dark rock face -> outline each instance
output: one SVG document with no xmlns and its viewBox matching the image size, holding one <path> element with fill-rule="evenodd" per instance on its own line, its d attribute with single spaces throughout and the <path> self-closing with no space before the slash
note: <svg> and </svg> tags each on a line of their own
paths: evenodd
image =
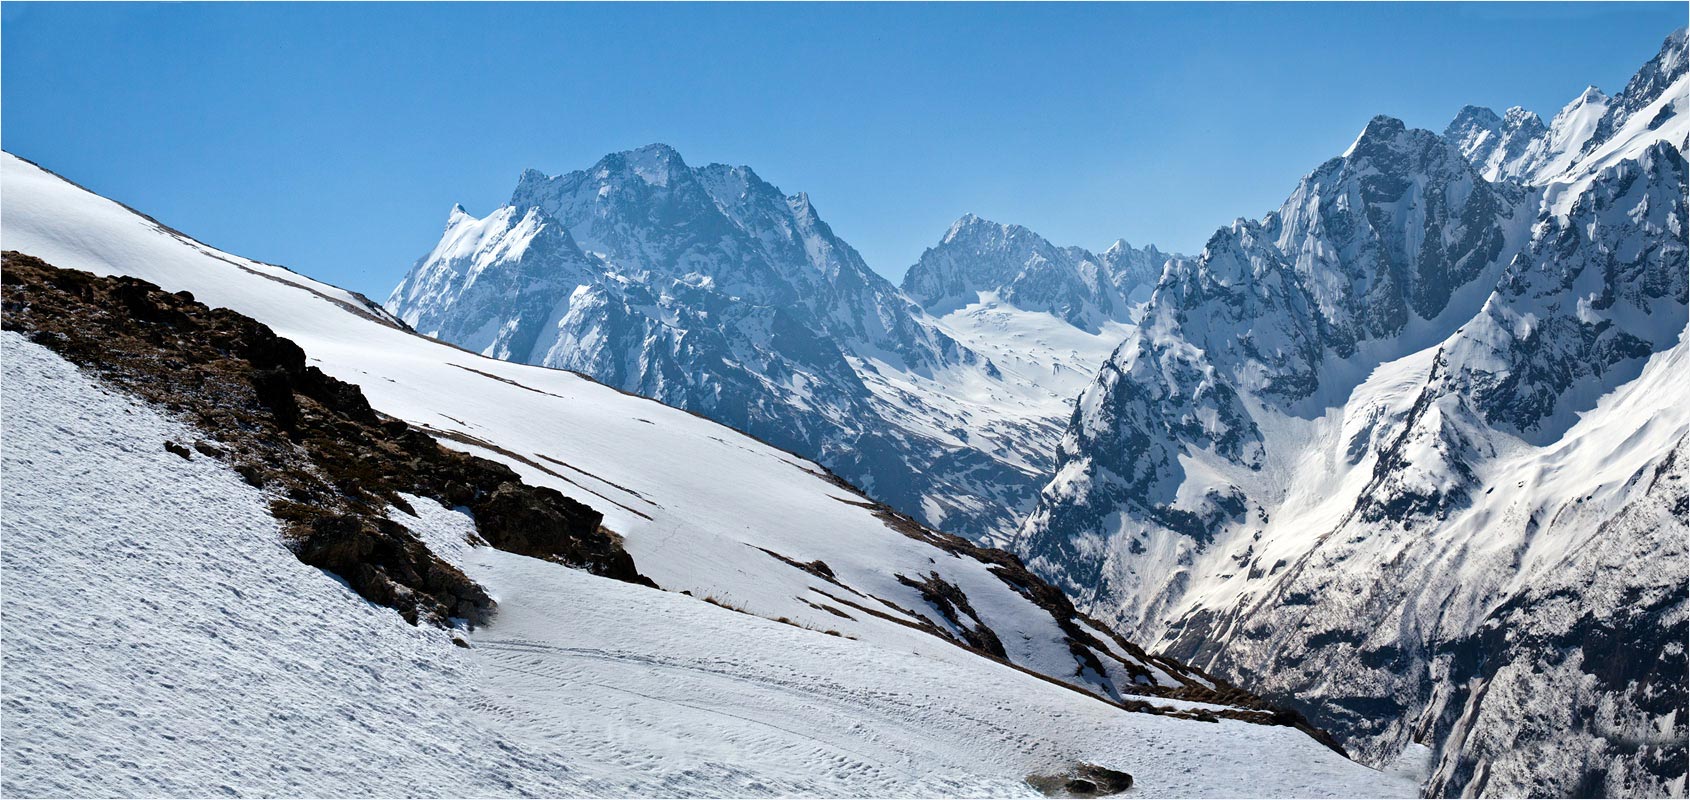
<svg viewBox="0 0 1690 800">
<path fill-rule="evenodd" d="M 513 480 L 499 482 L 494 490 L 483 497 L 473 499 L 478 529 L 491 545 L 508 551 L 540 558 L 561 557 L 566 561 L 596 561 L 606 564 L 609 570 L 630 577 L 632 563 L 620 549 L 604 546 L 615 542 L 592 541 L 593 548 L 582 547 L 580 531 L 597 530 L 603 515 L 583 504 L 546 487 L 530 487 Z"/>
<path fill-rule="evenodd" d="M 1134 778 L 1128 773 L 1088 763 L 1080 763 L 1063 775 L 1032 775 L 1027 778 L 1027 783 L 1048 797 L 1089 798 L 1118 794 L 1132 788 Z"/>
<path fill-rule="evenodd" d="M 586 569 L 607 577 L 647 584 L 614 534 L 600 527 L 601 514 L 552 490 L 527 486 L 502 464 L 442 448 L 428 434 L 374 412 L 359 389 L 306 364 L 304 351 L 261 324 L 228 310 L 207 308 L 185 293 L 169 294 L 139 279 L 101 277 L 54 267 L 28 255 L 4 254 L 4 324 L 122 389 L 184 416 L 214 441 L 195 443 L 200 454 L 226 461 L 249 483 L 271 493 L 273 510 L 301 561 L 338 574 L 366 599 L 397 609 L 408 621 L 487 618 L 494 606 L 486 592 L 386 515 L 389 507 L 409 509 L 400 493 L 424 496 L 474 513 L 481 535 L 497 547 Z M 175 444 L 172 452 L 191 458 L 188 448 Z"/>
<path fill-rule="evenodd" d="M 1428 130 L 1408 129 L 1398 120 L 1380 116 L 1371 121 L 1348 155 L 1329 161 L 1305 179 L 1281 210 L 1264 223 L 1265 232 L 1284 252 L 1314 304 L 1323 342 L 1341 356 L 1348 356 L 1358 342 L 1400 334 L 1412 314 L 1423 319 L 1435 319 L 1445 310 L 1454 290 L 1468 284 L 1495 262 L 1506 242 L 1505 225 L 1526 193 L 1504 184 L 1491 184 L 1480 177 L 1449 142 Z M 1338 258 L 1313 256 L 1306 248 L 1311 239 Z M 1345 280 L 1336 283 L 1329 269 Z"/>
<path fill-rule="evenodd" d="M 967 597 L 957 586 L 946 581 L 935 571 L 918 581 L 903 575 L 896 576 L 900 582 L 918 590 L 924 600 L 937 609 L 948 623 L 955 628 L 969 645 L 1003 659 L 1007 658 L 1007 654 L 997 634 L 981 620 L 972 607 Z"/>
</svg>

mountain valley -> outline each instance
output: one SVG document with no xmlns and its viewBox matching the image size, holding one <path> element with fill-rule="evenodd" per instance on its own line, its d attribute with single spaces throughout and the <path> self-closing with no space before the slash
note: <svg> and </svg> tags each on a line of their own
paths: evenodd
<svg viewBox="0 0 1690 800">
<path fill-rule="evenodd" d="M 0 247 L 4 257 L 5 733 L 0 788 L 9 796 L 1088 796 L 1275 797 L 1687 796 L 1690 775 L 1690 47 L 1681 28 L 1613 95 L 1590 85 L 1548 121 L 1523 108 L 1462 107 L 1440 133 L 1377 115 L 1346 150 L 1307 171 L 1276 209 L 1219 227 L 1193 255 L 1118 240 L 1101 250 L 1056 244 L 1026 227 L 963 214 L 893 283 L 832 229 L 808 194 L 778 189 L 747 166 L 694 165 L 663 143 L 613 153 L 573 172 L 522 171 L 504 204 L 478 217 L 459 205 L 384 302 L 207 244 L 9 152 L 0 156 Z"/>
</svg>

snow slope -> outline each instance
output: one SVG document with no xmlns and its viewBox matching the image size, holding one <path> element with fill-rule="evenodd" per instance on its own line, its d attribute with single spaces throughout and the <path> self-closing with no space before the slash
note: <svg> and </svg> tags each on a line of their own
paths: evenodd
<svg viewBox="0 0 1690 800">
<path fill-rule="evenodd" d="M 971 214 L 957 221 L 907 272 L 902 289 L 932 314 L 935 327 L 988 361 L 991 373 L 961 365 L 914 372 L 872 357 L 852 359 L 867 386 L 893 411 L 888 416 L 903 426 L 945 442 L 980 449 L 1013 466 L 1017 475 L 1049 476 L 1054 467 L 1052 455 L 1074 408 L 1074 401 L 1112 351 L 1131 332 L 1133 315 L 1147 297 L 1168 256 L 1153 247 L 1135 248 L 1120 240 L 1099 256 L 1077 247 L 1058 247 L 1022 226 L 997 224 Z M 1001 546 L 1009 539 L 994 529 L 978 539 Z M 1002 480 L 1002 476 L 980 475 L 957 481 L 964 485 Z M 989 485 L 976 491 L 983 496 L 994 494 Z M 1023 502 L 1015 507 L 1024 515 L 1030 508 Z"/>
<path fill-rule="evenodd" d="M 217 460 L 181 458 L 162 449 L 165 440 L 194 441 L 191 428 L 125 396 L 115 395 L 51 352 L 7 331 L 0 335 L 4 354 L 4 607 L 4 777 L 0 787 L 7 796 L 415 795 L 450 796 L 518 791 L 562 795 L 608 791 L 561 769 L 535 769 L 529 753 L 476 723 L 454 702 L 473 686 L 476 670 L 440 629 L 407 626 L 391 610 L 370 605 L 333 577 L 301 563 L 283 544 L 266 497 Z"/>
<path fill-rule="evenodd" d="M 616 391 L 574 374 L 486 359 L 410 333 L 329 286 L 209 249 L 7 154 L 4 159 L 0 246 L 96 273 L 133 275 L 257 318 L 302 346 L 317 367 L 361 387 L 376 409 L 435 430 L 443 443 L 507 463 L 531 483 L 553 487 L 602 511 L 644 573 L 667 589 L 743 609 L 743 614 L 676 593 L 636 592 L 563 569 L 448 546 L 440 518 L 417 523 L 442 554 L 459 553 L 500 600 L 501 621 L 476 633 L 490 665 L 445 672 L 456 688 L 419 690 L 416 695 L 460 697 L 479 714 L 470 722 L 522 743 L 486 747 L 520 755 L 550 752 L 571 766 L 567 776 L 496 779 L 487 793 L 869 794 L 1022 792 L 1023 767 L 1085 751 L 1089 737 L 1120 737 L 1120 749 L 1092 753 L 1164 752 L 1158 767 L 1173 791 L 1229 793 L 1241 785 L 1212 760 L 1237 752 L 1285 753 L 1296 762 L 1269 789 L 1287 794 L 1406 791 L 1334 755 L 1292 728 L 1193 721 L 1129 712 L 957 647 L 974 626 L 992 631 L 1013 664 L 1108 698 L 1208 684 L 1175 663 L 1135 653 L 1108 640 L 1085 645 L 984 561 L 899 531 L 861 497 L 800 459 L 692 415 Z M 841 710 L 822 745 L 808 733 L 777 733 L 764 722 L 804 732 L 818 700 L 793 684 L 840 682 L 829 703 L 868 703 L 869 711 Z M 383 657 L 419 686 L 462 653 L 426 636 L 411 643 L 439 656 Z M 942 753 L 960 773 L 912 784 L 909 752 Z M 966 615 L 945 612 L 917 587 L 929 579 L 953 586 L 971 603 Z M 330 775 L 299 779 L 297 793 L 359 793 L 365 785 Z M 512 686 L 520 669 L 561 676 L 593 674 L 602 687 L 567 689 L 545 679 Z M 770 717 L 731 723 L 726 708 L 754 701 L 723 688 L 748 683 Z M 667 733 L 644 739 L 606 719 L 668 717 Z M 535 693 L 599 710 L 586 717 L 542 713 Z M 236 517 L 225 526 L 258 531 L 257 543 L 273 542 L 273 523 Z M 48 743 L 29 756 L 67 762 L 79 748 Z M 964 726 L 958 702 L 973 710 L 982 696 L 1002 701 Z M 816 762 L 818 747 L 849 762 L 833 775 Z M 103 474 L 63 467 L 64 478 L 105 486 Z M 37 516 L 38 538 L 62 536 L 46 511 Z M 599 667 L 575 654 L 582 649 L 617 652 Z M 683 677 L 644 675 L 660 663 L 679 662 Z M 142 570 L 121 579 L 159 584 L 176 578 Z M 7 457 L 30 457 L 49 445 L 13 448 L 9 429 Z M 677 710 L 703 704 L 711 721 L 676 716 Z M 933 744 L 900 750 L 889 731 Z M 61 581 L 42 587 L 43 602 L 77 604 L 54 594 Z M 6 363 L 32 348 L 9 337 Z M 184 758 L 225 759 L 209 744 Z M 725 724 L 746 750 L 718 743 Z M 255 625 L 311 629 L 293 618 Z M 1193 709 L 1201 704 L 1156 698 L 1156 704 Z M 69 791 L 75 787 L 43 784 L 28 791 Z M 20 640 L 16 630 L 8 616 L 7 647 Z M 861 754 L 863 735 L 884 743 Z M 313 606 L 299 618 L 334 616 Z M 230 503 L 257 501 L 241 488 Z M 330 581 L 335 598 L 354 597 Z M 581 745 L 559 754 L 556 741 Z M 59 680 L 48 663 L 42 681 Z"/>
<path fill-rule="evenodd" d="M 945 333 L 989 359 L 998 374 L 988 379 L 976 370 L 950 369 L 921 374 L 897 370 L 881 362 L 868 361 L 862 371 L 868 387 L 897 406 L 900 398 L 916 398 L 912 411 L 898 417 L 905 426 L 939 437 L 954 437 L 971 446 L 984 449 L 1026 474 L 1045 476 L 1053 469 L 1051 456 L 1073 409 L 1074 400 L 1117 344 L 1133 329 L 1131 323 L 1112 320 L 1100 321 L 1097 331 L 1088 331 L 1046 311 L 1027 310 L 1001 298 L 997 292 L 983 291 L 933 321 Z M 981 537 L 989 543 L 1002 542 L 1002 536 Z"/>
<path fill-rule="evenodd" d="M 471 520 L 423 498 L 408 498 L 419 515 L 391 514 L 495 592 L 501 616 L 474 633 L 472 649 L 454 647 L 445 631 L 408 625 L 287 552 L 263 494 L 213 458 L 183 459 L 162 449 L 164 440 L 193 441 L 197 432 L 157 410 L 107 389 L 49 351 L 8 331 L 0 336 L 4 354 L 5 587 L 3 791 L 9 796 L 678 796 L 1026 796 L 1025 775 L 1059 770 L 1076 758 L 1132 769 L 1150 794 L 1347 796 L 1404 795 L 1413 788 L 1346 761 L 1295 730 L 1236 722 L 1202 723 L 1127 712 L 979 658 L 947 664 L 897 648 L 827 636 L 469 543 Z"/>
</svg>

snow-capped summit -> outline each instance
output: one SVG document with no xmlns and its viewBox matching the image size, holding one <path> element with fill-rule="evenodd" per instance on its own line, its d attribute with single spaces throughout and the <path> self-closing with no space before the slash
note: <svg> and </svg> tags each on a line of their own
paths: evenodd
<svg viewBox="0 0 1690 800">
<path fill-rule="evenodd" d="M 1400 120 L 1383 116 L 1372 119 L 1347 155 L 1329 160 L 1304 178 L 1278 211 L 1261 221 L 1261 236 L 1272 241 L 1272 253 L 1256 257 L 1260 265 L 1283 257 L 1299 281 L 1280 301 L 1289 312 L 1306 318 L 1298 327 L 1347 357 L 1361 341 L 1398 334 L 1415 319 L 1431 319 L 1441 315 L 1457 289 L 1477 277 L 1504 244 L 1510 225 L 1518 227 L 1520 196 L 1483 180 L 1448 141 L 1428 130 L 1407 128 Z M 1285 366 L 1313 380 L 1315 363 L 1286 359 Z M 1229 349 L 1239 345 L 1216 342 Z"/>
<path fill-rule="evenodd" d="M 1470 144 L 1494 134 L 1501 126 L 1502 120 L 1494 111 L 1487 107 L 1466 105 L 1459 110 L 1446 129 L 1444 135 L 1458 142 L 1458 146 L 1462 146 L 1465 151 Z"/>
<path fill-rule="evenodd" d="M 1588 87 L 1556 114 L 1530 163 L 1531 171 L 1514 177 L 1521 177 L 1528 182 L 1538 182 L 1565 173 L 1594 133 L 1598 122 L 1606 113 L 1610 98 L 1598 88 L 1593 85 Z"/>
<path fill-rule="evenodd" d="M 911 367 L 932 368 L 970 359 L 956 344 L 913 318 L 907 301 L 821 220 L 806 194 L 789 197 L 747 167 L 716 164 L 691 168 L 673 148 L 658 144 L 606 156 L 589 169 L 552 176 L 526 170 L 511 197 L 512 207 L 538 207 L 567 227 L 584 249 L 599 255 L 620 272 L 650 282 L 702 278 L 715 292 L 755 304 L 781 307 L 849 352 L 862 348 L 896 356 Z"/>
<path fill-rule="evenodd" d="M 1501 118 L 1488 108 L 1465 106 L 1445 129 L 1444 134 L 1479 171 L 1488 180 L 1519 174 L 1535 165 L 1537 143 L 1549 130 L 1538 115 L 1517 106 L 1509 108 Z"/>
<path fill-rule="evenodd" d="M 1486 109 L 1468 106 L 1460 111 L 1443 133 L 1489 181 L 1509 180 L 1534 185 L 1565 184 L 1573 188 L 1548 192 L 1545 199 L 1553 213 L 1564 214 L 1571 197 L 1587 186 L 1591 175 L 1624 159 L 1635 157 L 1654 142 L 1664 140 L 1682 144 L 1690 130 L 1686 117 L 1690 86 L 1684 79 L 1687 60 L 1685 32 L 1682 28 L 1667 37 L 1660 52 L 1640 69 L 1619 94 L 1611 98 L 1594 85 L 1588 86 L 1545 126 L 1534 114 L 1515 107 L 1503 119 Z"/>
<path fill-rule="evenodd" d="M 508 359 L 525 360 L 546 343 L 540 341 L 547 326 L 552 324 L 551 312 L 580 286 L 595 281 L 608 270 L 602 261 L 581 251 L 569 231 L 536 206 L 524 210 L 508 205 L 479 220 L 466 212 L 461 205 L 453 205 L 440 243 L 422 260 L 430 269 L 414 271 L 396 288 L 389 302 L 392 307 L 410 309 L 404 320 L 414 328 L 473 351 Z"/>
<path fill-rule="evenodd" d="M 388 301 L 394 312 L 419 331 L 488 355 L 525 363 L 573 369 L 620 388 L 700 413 L 822 462 L 893 506 L 931 524 L 977 538 L 1008 534 L 1029 505 L 1059 423 L 1067 415 L 1026 379 L 1006 377 L 992 361 L 959 341 L 876 272 L 825 222 L 808 194 L 786 194 L 745 166 L 691 166 L 670 146 L 651 145 L 605 156 L 590 168 L 552 176 L 533 169 L 523 172 L 508 205 L 479 220 L 455 209 L 440 243 L 414 265 Z M 991 397 L 1037 395 L 1039 413 L 1018 405 L 1006 411 Z"/>
<path fill-rule="evenodd" d="M 1647 109 L 1652 110 L 1643 126 L 1653 132 L 1676 116 L 1681 126 L 1685 112 L 1685 87 L 1683 83 L 1690 54 L 1687 50 L 1686 29 L 1681 27 L 1666 38 L 1659 53 L 1643 66 L 1613 100 L 1597 124 L 1593 133 L 1582 149 L 1581 156 L 1588 158 L 1609 141 L 1626 133 L 1631 119 Z M 1661 104 L 1663 97 L 1668 103 Z"/>
</svg>

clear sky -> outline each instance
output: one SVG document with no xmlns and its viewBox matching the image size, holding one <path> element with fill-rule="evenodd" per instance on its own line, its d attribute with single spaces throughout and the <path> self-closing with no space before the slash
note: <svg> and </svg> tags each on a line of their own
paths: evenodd
<svg viewBox="0 0 1690 800">
<path fill-rule="evenodd" d="M 1440 130 L 1462 105 L 1523 106 L 1548 118 L 1590 83 L 1613 94 L 1687 16 L 1684 2 L 1561 4 L 657 4 L 6 4 L 0 5 L 0 145 L 216 246 L 365 292 L 379 299 L 434 242 L 454 201 L 481 215 L 504 203 L 524 167 L 557 173 L 589 166 L 605 153 L 663 141 L 694 163 L 748 164 L 788 193 L 807 191 L 823 217 L 879 271 L 895 279 L 964 212 L 1026 225 L 1058 243 L 1101 248 L 1116 238 L 1195 253 L 1218 225 L 1277 207 L 1301 175 L 1344 149 L 1375 113 Z"/>
</svg>

